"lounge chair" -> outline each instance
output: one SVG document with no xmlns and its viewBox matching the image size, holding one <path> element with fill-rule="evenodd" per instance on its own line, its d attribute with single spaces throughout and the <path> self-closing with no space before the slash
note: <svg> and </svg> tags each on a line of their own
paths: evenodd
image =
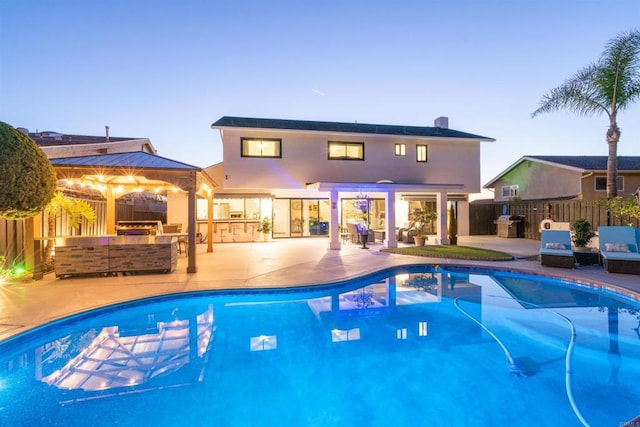
<svg viewBox="0 0 640 427">
<path fill-rule="evenodd" d="M 638 236 L 640 233 L 635 228 L 628 226 L 602 226 L 598 228 L 600 254 L 603 260 L 603 264 L 605 271 L 612 273 L 617 273 L 640 274 L 640 254 L 638 248 Z"/>
<path fill-rule="evenodd" d="M 571 247 L 571 236 L 569 230 L 542 230 L 541 235 L 541 247 L 539 253 L 540 264 L 546 266 L 564 268 L 574 268 L 574 256 Z"/>
</svg>

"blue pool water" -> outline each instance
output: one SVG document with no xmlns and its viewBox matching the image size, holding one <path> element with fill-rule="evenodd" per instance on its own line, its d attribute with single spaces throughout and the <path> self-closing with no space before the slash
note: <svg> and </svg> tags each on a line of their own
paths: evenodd
<svg viewBox="0 0 640 427">
<path fill-rule="evenodd" d="M 640 306 L 637 301 L 575 284 L 526 275 L 472 269 L 434 270 L 425 266 L 399 268 L 336 285 L 286 291 L 201 293 L 149 299 L 75 316 L 0 343 L 0 425 L 116 425 L 325 426 L 497 426 L 618 426 L 640 414 Z"/>
</svg>

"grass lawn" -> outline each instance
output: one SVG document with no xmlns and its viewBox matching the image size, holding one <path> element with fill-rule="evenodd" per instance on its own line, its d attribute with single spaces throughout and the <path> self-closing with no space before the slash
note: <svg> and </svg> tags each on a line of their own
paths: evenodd
<svg viewBox="0 0 640 427">
<path fill-rule="evenodd" d="M 399 248 L 392 248 L 382 249 L 383 252 L 417 256 L 455 259 L 476 260 L 498 261 L 505 260 L 505 261 L 514 259 L 511 255 L 502 252 L 491 250 L 471 247 L 452 245 L 428 245 L 424 246 L 411 246 Z"/>
</svg>

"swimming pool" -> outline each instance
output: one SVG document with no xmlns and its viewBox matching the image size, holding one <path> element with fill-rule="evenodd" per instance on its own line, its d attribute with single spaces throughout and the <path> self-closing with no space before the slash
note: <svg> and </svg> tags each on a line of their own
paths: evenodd
<svg viewBox="0 0 640 427">
<path fill-rule="evenodd" d="M 0 343 L 0 425 L 268 425 L 317 426 L 571 425 L 616 426 L 640 414 L 640 303 L 622 296 L 594 291 L 587 286 L 540 277 L 497 271 L 416 266 L 397 268 L 331 286 L 263 292 L 206 292 L 147 299 L 74 316 Z"/>
</svg>

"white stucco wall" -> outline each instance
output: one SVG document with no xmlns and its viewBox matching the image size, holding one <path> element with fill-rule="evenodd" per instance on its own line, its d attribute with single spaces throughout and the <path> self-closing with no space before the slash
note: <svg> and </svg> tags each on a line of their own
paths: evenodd
<svg viewBox="0 0 640 427">
<path fill-rule="evenodd" d="M 374 135 L 333 134 L 317 132 L 297 132 L 278 130 L 223 129 L 224 188 L 243 188 L 302 189 L 311 182 L 375 182 L 381 180 L 389 180 L 399 183 L 432 184 L 459 184 L 463 186 L 458 192 L 465 193 L 475 193 L 480 191 L 480 141 L 446 139 L 410 138 Z M 282 139 L 282 159 L 240 157 L 241 137 L 272 138 Z M 365 161 L 345 160 L 327 160 L 328 141 L 353 142 L 364 142 Z M 415 153 L 417 144 L 428 144 L 428 163 L 417 163 Z M 394 143 L 405 143 L 407 156 L 395 156 Z"/>
<path fill-rule="evenodd" d="M 188 216 L 188 193 L 181 191 L 176 192 L 170 191 L 167 194 L 167 224 L 182 224 L 182 232 L 187 232 Z"/>
</svg>

